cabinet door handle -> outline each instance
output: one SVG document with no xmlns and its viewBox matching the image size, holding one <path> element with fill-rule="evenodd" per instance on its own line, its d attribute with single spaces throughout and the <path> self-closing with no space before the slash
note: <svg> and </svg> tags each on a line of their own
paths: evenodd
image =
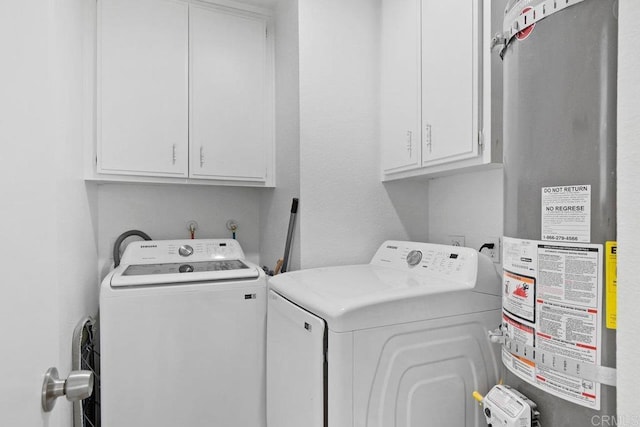
<svg viewBox="0 0 640 427">
<path fill-rule="evenodd" d="M 412 139 L 412 131 L 407 131 L 406 137 L 407 136 L 406 142 L 406 146 L 408 153 L 410 159 L 412 156 L 412 150 L 413 146 Z"/>
<path fill-rule="evenodd" d="M 200 167 L 202 168 L 204 164 L 204 151 L 203 146 L 200 146 Z"/>
<path fill-rule="evenodd" d="M 173 144 L 172 149 L 172 164 L 175 165 L 176 163 L 176 158 L 177 160 L 176 153 L 176 144 Z"/>
<path fill-rule="evenodd" d="M 432 126 L 430 124 L 426 124 L 428 125 L 425 125 L 425 145 L 428 146 L 429 152 L 430 154 L 432 150 L 432 139 L 431 130 Z"/>
</svg>

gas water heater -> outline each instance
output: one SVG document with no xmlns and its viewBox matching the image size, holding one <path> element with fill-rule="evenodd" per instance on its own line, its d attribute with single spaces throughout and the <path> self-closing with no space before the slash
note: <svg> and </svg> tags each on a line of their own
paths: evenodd
<svg viewBox="0 0 640 427">
<path fill-rule="evenodd" d="M 617 0 L 511 0 L 507 6 L 502 36 L 498 36 L 504 68 L 504 201 L 503 288 L 503 362 L 506 368 L 504 382 L 536 403 L 541 427 L 577 427 L 609 425 L 602 423 L 615 417 L 616 395 L 615 383 L 616 345 L 615 318 L 616 178 Z"/>
</svg>

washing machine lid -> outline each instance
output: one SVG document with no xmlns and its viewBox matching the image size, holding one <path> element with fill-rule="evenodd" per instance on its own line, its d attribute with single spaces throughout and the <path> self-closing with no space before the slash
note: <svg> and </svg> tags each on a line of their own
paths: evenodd
<svg viewBox="0 0 640 427">
<path fill-rule="evenodd" d="M 123 287 L 203 282 L 256 279 L 263 273 L 260 268 L 244 259 L 244 254 L 238 242 L 232 239 L 196 239 L 188 240 L 142 241 L 133 242 L 128 245 L 122 258 L 121 265 L 112 272 L 110 279 L 110 287 Z"/>
<path fill-rule="evenodd" d="M 336 332 L 344 332 L 388 325 L 439 318 L 496 309 L 501 307 L 500 277 L 492 262 L 485 256 L 472 249 L 413 242 L 387 241 L 383 244 L 369 264 L 318 268 L 287 273 L 270 278 L 270 287 L 279 294 L 295 304 L 324 319 L 330 329 Z"/>
</svg>

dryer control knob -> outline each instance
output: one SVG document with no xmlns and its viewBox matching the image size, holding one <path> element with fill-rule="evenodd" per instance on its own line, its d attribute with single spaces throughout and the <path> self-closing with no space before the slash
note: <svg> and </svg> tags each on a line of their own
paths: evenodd
<svg viewBox="0 0 640 427">
<path fill-rule="evenodd" d="M 193 254 L 194 250 L 190 245 L 184 245 L 180 247 L 178 251 L 181 256 L 186 257 L 187 257 Z"/>
<path fill-rule="evenodd" d="M 418 264 L 422 259 L 422 252 L 417 250 L 413 250 L 408 253 L 408 254 L 406 258 L 406 261 L 409 266 L 414 266 Z"/>
</svg>

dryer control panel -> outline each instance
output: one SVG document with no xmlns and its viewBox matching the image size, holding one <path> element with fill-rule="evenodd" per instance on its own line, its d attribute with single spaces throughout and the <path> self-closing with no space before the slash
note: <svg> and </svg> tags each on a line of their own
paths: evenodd
<svg viewBox="0 0 640 427">
<path fill-rule="evenodd" d="M 494 265 L 488 257 L 471 248 L 418 242 L 396 241 L 386 241 L 379 248 L 370 263 L 376 265 L 398 269 L 420 276 L 436 276 L 448 278 L 453 281 L 467 283 L 471 287 L 482 288 L 486 277 L 491 284 L 489 293 L 494 294 L 499 293 L 499 289 L 495 289 L 494 283 L 496 272 Z"/>
<path fill-rule="evenodd" d="M 386 241 L 378 250 L 370 263 L 404 269 L 414 269 L 440 273 L 449 276 L 470 273 L 475 274 L 477 259 L 477 252 L 472 249 L 463 247 L 414 242 Z"/>
</svg>

